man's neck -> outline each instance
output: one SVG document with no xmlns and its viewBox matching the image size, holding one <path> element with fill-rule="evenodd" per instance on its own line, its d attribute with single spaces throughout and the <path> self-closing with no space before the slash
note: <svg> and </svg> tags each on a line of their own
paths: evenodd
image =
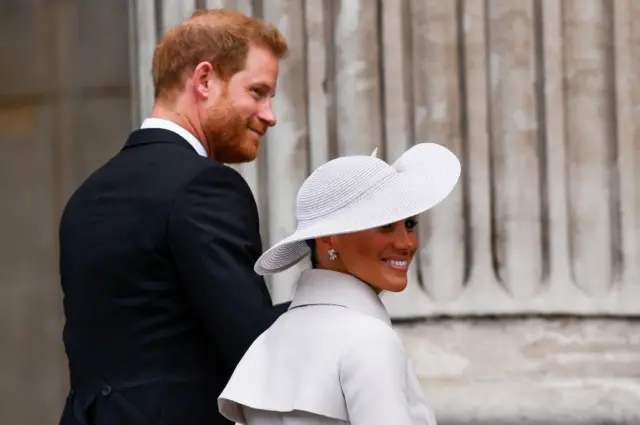
<svg viewBox="0 0 640 425">
<path fill-rule="evenodd" d="M 150 117 L 167 120 L 173 122 L 186 130 L 197 138 L 205 149 L 209 157 L 210 155 L 210 148 L 203 131 L 200 125 L 197 125 L 197 120 L 190 118 L 188 115 L 181 112 L 176 108 L 169 108 L 161 104 L 156 103 L 154 106 Z"/>
</svg>

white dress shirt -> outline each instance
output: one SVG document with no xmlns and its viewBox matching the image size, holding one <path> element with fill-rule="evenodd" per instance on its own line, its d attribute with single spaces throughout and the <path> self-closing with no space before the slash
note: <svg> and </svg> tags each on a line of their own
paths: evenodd
<svg viewBox="0 0 640 425">
<path fill-rule="evenodd" d="M 148 118 L 143 121 L 141 127 L 142 129 L 151 128 L 157 128 L 171 131 L 179 135 L 187 141 L 196 151 L 200 155 L 207 158 L 207 153 L 201 142 L 190 132 L 174 122 L 165 119 L 155 118 Z"/>
<path fill-rule="evenodd" d="M 372 288 L 351 275 L 316 269 L 302 272 L 290 309 L 254 342 L 239 364 L 218 400 L 219 411 L 227 418 L 242 425 L 436 425 L 435 417 L 425 404 L 420 385 L 409 363 L 401 340 L 392 328 L 388 314 L 382 302 Z"/>
</svg>

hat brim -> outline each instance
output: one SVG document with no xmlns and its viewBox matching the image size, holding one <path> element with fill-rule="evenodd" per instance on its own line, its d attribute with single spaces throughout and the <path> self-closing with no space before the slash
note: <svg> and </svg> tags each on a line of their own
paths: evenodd
<svg viewBox="0 0 640 425">
<path fill-rule="evenodd" d="M 268 275 L 288 269 L 303 259 L 310 251 L 305 241 L 315 238 L 356 232 L 376 228 L 420 214 L 432 208 L 441 202 L 453 191 L 460 177 L 461 167 L 458 158 L 447 149 L 437 144 L 424 143 L 414 146 L 405 152 L 392 166 L 397 172 L 366 192 L 356 200 L 308 226 L 301 226 L 292 234 L 265 251 L 255 264 L 254 269 L 259 275 Z"/>
</svg>

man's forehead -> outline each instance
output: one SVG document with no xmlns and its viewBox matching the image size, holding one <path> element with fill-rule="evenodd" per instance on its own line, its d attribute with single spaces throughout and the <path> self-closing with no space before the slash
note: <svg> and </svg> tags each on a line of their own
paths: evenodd
<svg viewBox="0 0 640 425">
<path fill-rule="evenodd" d="M 249 48 L 247 55 L 247 67 L 253 66 L 257 67 L 261 67 L 265 65 L 272 65 L 278 66 L 279 61 L 275 54 L 268 48 L 260 45 L 252 44 Z"/>
<path fill-rule="evenodd" d="M 245 68 L 245 69 L 238 72 L 231 77 L 232 82 L 234 80 L 243 84 L 262 85 L 271 87 L 275 87 L 277 80 L 277 74 L 275 77 L 269 73 L 265 73 L 261 71 L 255 72 L 250 69 Z"/>
<path fill-rule="evenodd" d="M 237 73 L 234 77 L 236 77 L 246 83 L 259 84 L 264 84 L 270 86 L 270 87 L 275 86 L 278 75 L 279 67 L 277 58 L 271 53 L 260 53 L 252 54 L 250 51 L 245 64 L 245 68 Z"/>
</svg>

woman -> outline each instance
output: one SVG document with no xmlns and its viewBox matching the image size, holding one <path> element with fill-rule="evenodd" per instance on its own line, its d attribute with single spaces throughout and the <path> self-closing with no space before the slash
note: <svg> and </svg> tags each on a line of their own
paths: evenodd
<svg viewBox="0 0 640 425">
<path fill-rule="evenodd" d="M 263 275 L 284 271 L 311 253 L 313 268 L 302 272 L 289 310 L 255 341 L 240 362 L 218 401 L 220 412 L 230 420 L 247 425 L 401 425 L 436 424 L 432 414 L 425 405 L 418 381 L 408 362 L 402 343 L 392 328 L 388 314 L 378 295 L 382 291 L 400 292 L 407 286 L 407 269 L 417 250 L 416 216 L 440 203 L 455 187 L 460 175 L 460 162 L 450 151 L 439 145 L 427 143 L 412 146 L 392 166 L 373 156 L 355 156 L 338 158 L 323 165 L 310 175 L 298 192 L 296 207 L 298 226 L 295 232 L 266 251 L 255 264 L 256 272 Z"/>
</svg>

